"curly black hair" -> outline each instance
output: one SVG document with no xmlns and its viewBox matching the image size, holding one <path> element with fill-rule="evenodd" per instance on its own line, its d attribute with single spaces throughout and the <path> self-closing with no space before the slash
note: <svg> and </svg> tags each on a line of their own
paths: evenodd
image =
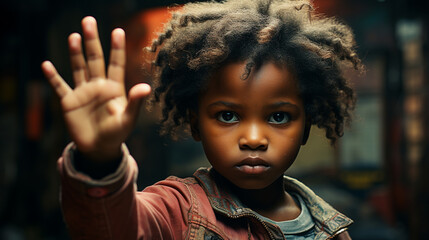
<svg viewBox="0 0 429 240">
<path fill-rule="evenodd" d="M 350 28 L 333 18 L 324 17 L 315 13 L 309 0 L 228 0 L 219 2 L 186 3 L 183 8 L 174 12 L 172 18 L 163 31 L 153 42 L 149 50 L 157 54 L 153 66 L 157 69 L 153 102 L 163 102 L 162 115 L 163 133 L 174 133 L 178 127 L 189 124 L 189 111 L 197 111 L 199 94 L 206 85 L 211 73 L 225 63 L 237 61 L 246 61 L 246 71 L 241 78 L 246 79 L 252 70 L 258 68 L 268 60 L 287 65 L 295 74 L 299 83 L 299 87 L 304 103 L 306 115 L 310 123 L 326 130 L 326 136 L 333 143 L 343 134 L 344 126 L 351 121 L 351 113 L 355 105 L 355 93 L 343 75 L 343 62 L 358 70 L 362 69 L 362 64 L 356 53 L 354 37 Z"/>
</svg>

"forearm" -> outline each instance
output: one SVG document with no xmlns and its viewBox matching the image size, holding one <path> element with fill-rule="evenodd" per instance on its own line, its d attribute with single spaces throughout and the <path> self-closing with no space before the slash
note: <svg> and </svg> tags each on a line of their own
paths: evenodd
<svg viewBox="0 0 429 240">
<path fill-rule="evenodd" d="M 85 238 L 92 239 L 132 239 L 137 233 L 138 218 L 137 220 L 135 194 L 135 182 L 137 171 L 137 166 L 134 160 L 129 154 L 125 146 L 122 147 L 123 157 L 120 161 L 114 172 L 100 179 L 96 179 L 92 178 L 87 174 L 78 171 L 73 164 L 75 159 L 73 145 L 69 145 L 64 152 L 63 156 L 58 162 L 58 166 L 61 177 L 62 188 L 61 189 L 61 202 L 64 218 L 67 224 L 72 239 L 80 239 Z"/>
<path fill-rule="evenodd" d="M 188 216 L 181 215 L 190 211 L 192 197 L 187 186 L 181 183 L 172 180 L 156 185 L 148 187 L 142 192 L 136 192 L 136 182 L 138 170 L 136 162 L 130 155 L 124 144 L 122 148 L 123 156 L 115 172 L 100 179 L 94 179 L 84 173 L 77 171 L 73 164 L 73 145 L 69 145 L 64 152 L 63 157 L 58 160 L 58 167 L 61 177 L 61 202 L 64 218 L 66 222 L 72 239 L 131 239 L 175 239 L 175 236 L 181 236 L 187 224 L 183 219 L 188 219 Z"/>
</svg>

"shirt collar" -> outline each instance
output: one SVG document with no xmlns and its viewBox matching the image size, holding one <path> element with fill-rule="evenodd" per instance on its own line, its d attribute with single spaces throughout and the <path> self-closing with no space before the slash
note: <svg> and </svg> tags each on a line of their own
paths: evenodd
<svg viewBox="0 0 429 240">
<path fill-rule="evenodd" d="M 237 199 L 231 191 L 230 183 L 211 168 L 199 168 L 194 174 L 194 176 L 198 181 L 206 193 L 211 205 L 214 210 L 232 218 L 251 216 L 256 217 L 255 213 L 250 209 L 245 207 L 238 198 Z M 293 191 L 299 194 L 305 202 L 319 229 L 321 229 L 329 234 L 333 234 L 341 229 L 345 228 L 353 223 L 352 220 L 336 210 L 313 192 L 313 191 L 302 183 L 295 179 L 285 175 L 284 180 L 285 191 Z"/>
</svg>

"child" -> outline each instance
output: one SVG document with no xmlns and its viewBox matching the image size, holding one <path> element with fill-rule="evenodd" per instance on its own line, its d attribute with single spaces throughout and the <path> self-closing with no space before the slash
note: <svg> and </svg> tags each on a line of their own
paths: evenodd
<svg viewBox="0 0 429 240">
<path fill-rule="evenodd" d="M 60 98 L 67 126 L 73 141 L 65 150 L 58 163 L 62 179 L 61 199 L 64 216 L 73 239 L 332 239 L 350 239 L 346 229 L 353 221 L 335 210 L 297 180 L 284 176 L 284 172 L 292 165 L 301 145 L 306 144 L 311 124 L 326 129 L 326 136 L 333 142 L 343 134 L 343 125 L 348 121 L 355 102 L 354 93 L 342 75 L 343 63 L 351 63 L 357 70 L 361 63 L 355 53 L 352 33 L 348 28 L 332 19 L 313 16 L 311 4 L 305 0 L 230 0 L 223 2 L 189 3 L 176 13 L 150 49 L 157 55 L 155 62 L 158 84 L 154 91 L 154 101 L 163 103 L 163 124 L 165 132 L 173 133 L 177 127 L 189 126 L 194 139 L 201 142 L 212 168 L 201 168 L 191 177 L 183 179 L 171 177 L 137 193 L 135 184 L 137 169 L 136 164 L 123 143 L 135 124 L 141 99 L 149 95 L 150 87 L 144 83 L 132 87 L 127 97 L 124 89 L 125 35 L 121 29 L 115 29 L 112 33 L 110 60 L 106 75 L 95 19 L 86 16 L 82 22 L 87 61 L 83 57 L 80 34 L 70 34 L 69 44 L 75 88 L 71 89 L 58 74 L 50 62 L 43 62 L 42 69 Z"/>
</svg>

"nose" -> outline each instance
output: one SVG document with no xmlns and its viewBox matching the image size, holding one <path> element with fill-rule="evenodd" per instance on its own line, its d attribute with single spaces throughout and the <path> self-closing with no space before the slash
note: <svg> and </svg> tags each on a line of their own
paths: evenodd
<svg viewBox="0 0 429 240">
<path fill-rule="evenodd" d="M 241 150 L 260 150 L 262 151 L 267 150 L 268 146 L 268 140 L 264 133 L 263 128 L 264 127 L 260 126 L 256 123 L 253 123 L 248 126 L 243 128 L 243 133 L 239 140 L 239 146 Z"/>
</svg>

